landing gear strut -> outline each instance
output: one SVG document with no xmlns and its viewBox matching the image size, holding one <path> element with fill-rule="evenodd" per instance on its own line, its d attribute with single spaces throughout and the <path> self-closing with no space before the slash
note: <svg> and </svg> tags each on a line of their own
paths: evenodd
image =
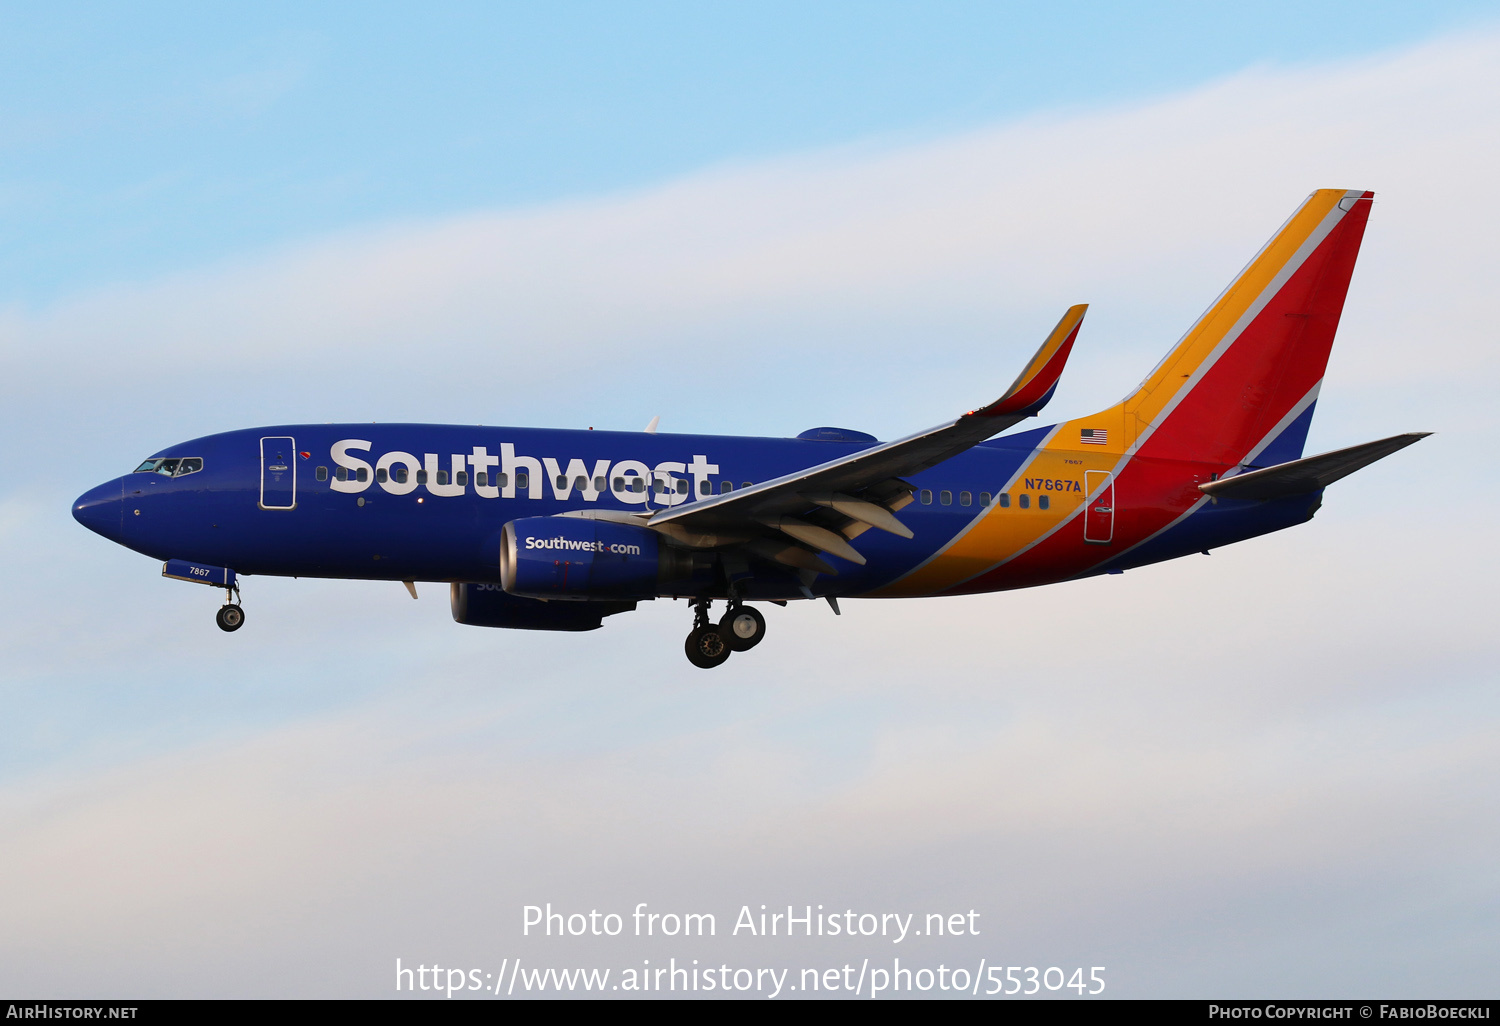
<svg viewBox="0 0 1500 1026">
<path fill-rule="evenodd" d="M 694 627 L 686 639 L 685 648 L 687 657 L 693 665 L 705 669 L 717 667 L 727 660 L 733 651 L 720 625 L 712 622 L 709 617 L 710 599 L 697 599 L 692 603 L 695 613 Z"/>
<path fill-rule="evenodd" d="M 242 607 L 238 603 L 238 585 L 233 589 L 226 592 L 226 604 L 220 608 L 216 616 L 216 622 L 220 629 L 226 632 L 233 632 L 243 625 L 245 617 Z"/>
</svg>

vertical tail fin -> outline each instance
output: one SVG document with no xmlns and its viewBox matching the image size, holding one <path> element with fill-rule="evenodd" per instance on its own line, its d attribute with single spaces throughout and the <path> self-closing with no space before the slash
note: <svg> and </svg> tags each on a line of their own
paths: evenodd
<svg viewBox="0 0 1500 1026">
<path fill-rule="evenodd" d="M 1319 190 L 1310 196 L 1130 397 L 1116 408 L 1063 425 L 1049 445 L 1060 448 L 1091 447 L 1104 440 L 1116 451 L 1221 464 L 1271 465 L 1300 457 L 1374 194 L 1357 190 Z"/>
</svg>

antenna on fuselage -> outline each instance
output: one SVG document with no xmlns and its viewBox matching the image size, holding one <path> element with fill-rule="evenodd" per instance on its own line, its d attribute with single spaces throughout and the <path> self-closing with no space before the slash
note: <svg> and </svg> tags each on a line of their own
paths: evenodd
<svg viewBox="0 0 1500 1026">
<path fill-rule="evenodd" d="M 657 433 L 657 429 L 659 424 L 660 418 L 659 416 L 654 416 L 644 430 L 647 434 L 653 434 Z"/>
</svg>

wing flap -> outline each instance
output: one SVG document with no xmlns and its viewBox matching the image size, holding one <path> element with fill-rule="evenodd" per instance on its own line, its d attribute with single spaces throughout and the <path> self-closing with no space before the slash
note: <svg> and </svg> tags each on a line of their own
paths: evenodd
<svg viewBox="0 0 1500 1026">
<path fill-rule="evenodd" d="M 804 493 L 802 497 L 815 504 L 830 508 L 867 527 L 874 527 L 907 539 L 913 538 L 913 532 L 893 515 L 892 510 L 874 502 L 855 498 L 841 493 L 811 494 Z"/>
<path fill-rule="evenodd" d="M 811 524 L 794 517 L 783 516 L 775 520 L 766 521 L 765 526 L 779 531 L 817 551 L 826 552 L 858 565 L 864 565 L 867 561 L 844 537 L 828 529 Z"/>
</svg>

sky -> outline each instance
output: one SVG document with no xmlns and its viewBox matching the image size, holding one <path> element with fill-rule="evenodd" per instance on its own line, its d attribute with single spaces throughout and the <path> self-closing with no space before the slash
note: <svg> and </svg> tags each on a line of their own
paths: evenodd
<svg viewBox="0 0 1500 1026">
<path fill-rule="evenodd" d="M 1500 8 L 1492 4 L 1134 5 L 851 4 L 579 5 L 323 5 L 68 7 L 0 10 L 0 422 L 10 444 L 0 521 L 0 993 L 43 997 L 394 996 L 395 962 L 499 972 L 503 965 L 624 968 L 667 960 L 792 969 L 869 965 L 1103 967 L 1111 997 L 1493 997 L 1500 927 L 1497 646 L 1483 586 L 1497 567 L 1489 430 L 1500 375 L 1489 303 L 1500 223 L 1488 194 L 1500 165 Z M 986 597 L 770 608 L 767 642 L 707 675 L 680 656 L 688 610 L 660 601 L 578 637 L 454 625 L 440 586 L 268 579 L 246 582 L 247 627 L 227 636 L 211 624 L 217 595 L 160 578 L 152 562 L 89 534 L 67 515 L 71 498 L 175 441 L 254 424 L 376 420 L 506 424 L 781 435 L 833 423 L 891 438 L 993 399 L 1070 303 L 1092 306 L 1049 416 L 1071 417 L 1112 404 L 1139 380 L 1310 190 L 1369 187 L 1378 195 L 1312 431 L 1311 452 L 1418 429 L 1435 435 L 1331 489 L 1316 520 L 1295 530 L 1116 577 Z M 979 912 L 977 937 L 757 939 L 728 933 L 742 905 L 904 914 Z M 523 936 L 524 907 L 714 913 L 715 938 Z"/>
</svg>

